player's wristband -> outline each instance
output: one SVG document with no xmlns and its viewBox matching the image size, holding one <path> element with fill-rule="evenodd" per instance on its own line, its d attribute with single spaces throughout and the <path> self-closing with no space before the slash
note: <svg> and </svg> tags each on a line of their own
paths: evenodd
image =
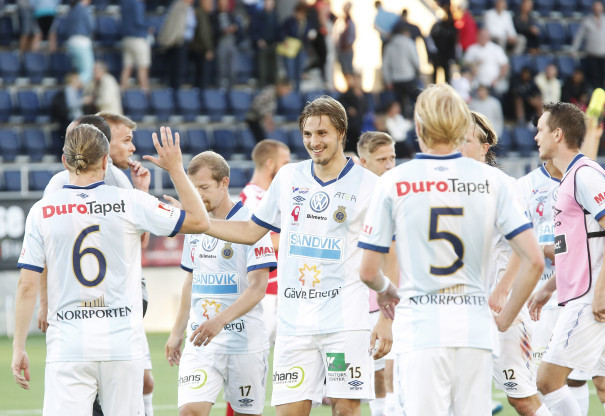
<svg viewBox="0 0 605 416">
<path fill-rule="evenodd" d="M 378 294 L 383 293 L 388 289 L 391 283 L 390 279 L 384 275 L 383 276 L 383 284 L 382 288 L 378 291 L 377 292 Z"/>
</svg>

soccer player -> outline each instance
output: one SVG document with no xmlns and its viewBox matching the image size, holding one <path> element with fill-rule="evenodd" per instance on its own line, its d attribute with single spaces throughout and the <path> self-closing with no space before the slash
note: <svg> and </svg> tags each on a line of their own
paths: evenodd
<svg viewBox="0 0 605 416">
<path fill-rule="evenodd" d="M 557 194 L 554 210 L 555 231 L 554 240 L 556 274 L 536 293 L 529 312 L 539 317 L 539 309 L 549 298 L 543 294 L 551 294 L 556 288 L 558 305 L 565 306 L 561 311 L 548 346 L 538 370 L 538 387 L 553 415 L 580 416 L 583 412 L 566 384 L 566 380 L 571 371 L 575 369 L 594 375 L 593 380 L 603 402 L 602 393 L 605 389 L 605 297 L 605 271 L 602 267 L 605 244 L 603 239 L 605 224 L 603 205 L 605 186 L 605 171 L 596 163 L 582 154 L 579 150 L 586 132 L 585 116 L 576 106 L 566 103 L 550 103 L 544 105 L 544 112 L 538 122 L 538 129 L 535 139 L 538 144 L 541 159 L 551 159 L 555 168 L 564 173 Z M 540 306 L 534 311 L 536 302 Z"/>
<path fill-rule="evenodd" d="M 148 194 L 137 190 L 127 190 L 105 185 L 103 180 L 108 168 L 109 144 L 104 134 L 94 126 L 79 124 L 68 133 L 63 150 L 63 164 L 70 172 L 69 185 L 35 203 L 28 215 L 23 247 L 19 262 L 21 274 L 18 286 L 12 368 L 15 381 L 23 388 L 30 388 L 29 359 L 25 350 L 28 326 L 34 310 L 40 272 L 48 268 L 48 320 L 45 383 L 44 414 L 91 415 L 94 398 L 98 392 L 102 407 L 107 414 L 130 416 L 143 413 L 143 363 L 145 336 L 143 328 L 140 279 L 141 233 L 148 231 L 160 235 L 204 232 L 208 226 L 208 217 L 199 195 L 183 171 L 178 132 L 173 140 L 170 128 L 161 128 L 161 146 L 155 133 L 152 138 L 159 157 L 144 156 L 148 160 L 168 171 L 183 202 L 183 210 L 167 206 Z"/>
<path fill-rule="evenodd" d="M 151 178 L 150 171 L 139 162 L 130 159 L 136 149 L 132 141 L 136 123 L 130 119 L 122 115 L 106 112 L 102 112 L 95 115 L 86 115 L 78 118 L 68 126 L 66 133 L 79 124 L 92 124 L 99 127 L 110 141 L 108 169 L 104 182 L 109 185 L 127 189 L 134 188 L 148 193 Z M 153 416 L 153 408 L 152 401 L 154 382 L 151 370 L 152 364 L 147 342 L 144 363 L 144 374 L 143 395 L 146 416 Z M 46 329 L 46 316 L 47 312 L 46 303 L 46 269 L 42 274 L 40 282 L 40 305 L 38 317 L 38 326 L 44 333 Z M 69 175 L 67 170 L 55 174 L 45 189 L 44 196 L 49 195 L 59 190 L 65 185 L 69 183 Z M 146 313 L 148 302 L 148 295 L 144 275 L 141 281 L 142 287 L 143 317 Z M 103 412 L 96 401 L 92 412 L 94 416 L 102 416 Z M 145 233 L 142 237 L 142 248 L 146 247 L 149 240 L 149 234 Z M 130 169 L 132 184 L 121 169 Z"/>
<path fill-rule="evenodd" d="M 375 347 L 370 343 L 368 291 L 357 277 L 360 258 L 357 242 L 362 220 L 376 176 L 343 155 L 347 126 L 346 112 L 340 103 L 331 97 L 321 96 L 306 105 L 299 118 L 299 128 L 311 160 L 282 166 L 251 218 L 248 222 L 211 220 L 211 229 L 206 233 L 223 240 L 252 245 L 270 230 L 282 233 L 278 262 L 279 289 L 278 298 L 278 320 L 273 367 L 273 403 L 277 415 L 309 415 L 312 406 L 322 402 L 325 379 L 326 396 L 330 398 L 333 415 L 360 415 L 360 399 L 373 399 L 373 366 L 369 350 Z M 385 355 L 381 342 L 377 354 Z"/>
<path fill-rule="evenodd" d="M 496 387 L 506 393 L 508 401 L 515 409 L 520 416 L 551 416 L 546 406 L 542 404 L 537 394 L 535 378 L 536 368 L 533 361 L 531 341 L 532 337 L 532 328 L 528 310 L 525 304 L 515 321 L 507 331 L 499 333 L 500 354 L 494 359 L 493 379 Z M 493 240 L 493 245 L 490 255 L 490 265 L 487 276 L 490 280 L 488 286 L 491 293 L 489 300 L 489 305 L 495 313 L 500 313 L 507 299 L 512 282 L 518 271 L 516 265 L 508 265 L 511 254 L 510 246 L 502 234 L 495 232 Z M 466 139 L 461 148 L 462 155 L 496 167 L 495 156 L 491 148 L 497 144 L 498 138 L 494 128 L 491 123 L 484 115 L 471 110 L 472 122 L 471 127 L 466 134 Z M 508 180 L 514 187 L 514 179 L 508 176 Z M 522 200 L 519 193 L 518 199 Z"/>
<path fill-rule="evenodd" d="M 230 243 L 205 235 L 189 235 L 185 240 L 181 267 L 188 273 L 183 287 L 180 310 L 166 345 L 166 357 L 170 364 L 179 364 L 178 403 L 180 414 L 207 416 L 220 390 L 225 387 L 225 398 L 237 414 L 262 414 L 264 404 L 269 348 L 260 301 L 264 297 L 270 269 L 277 267 L 271 241 L 268 235 L 252 246 Z M 194 157 L 187 168 L 189 178 L 199 191 L 210 217 L 233 221 L 250 219 L 250 213 L 240 201 L 236 204 L 230 200 L 228 190 L 230 169 L 223 157 L 209 150 Z M 181 358 L 181 346 L 185 329 L 189 335 Z"/>
<path fill-rule="evenodd" d="M 492 350 L 497 349 L 494 320 L 488 305 L 486 271 L 494 226 L 509 240 L 514 250 L 519 253 L 525 275 L 515 280 L 512 295 L 495 320 L 499 330 L 504 331 L 511 325 L 538 280 L 543 268 L 542 255 L 522 209 L 514 200 L 514 193 L 504 173 L 485 164 L 463 157 L 457 152 L 470 126 L 471 116 L 463 99 L 447 84 L 430 85 L 419 95 L 415 109 L 415 125 L 421 151 L 412 161 L 401 164 L 379 178 L 362 229 L 359 244 L 364 249 L 360 273 L 362 281 L 378 292 L 378 302 L 384 314 L 393 315 L 392 309 L 397 305 L 393 332 L 397 367 L 401 376 L 396 389 L 403 399 L 405 413 L 409 416 L 424 415 L 485 415 L 491 413 Z M 380 266 L 390 246 L 393 234 L 397 234 L 396 245 L 400 269 L 400 286 L 398 290 L 380 271 Z"/>
<path fill-rule="evenodd" d="M 357 143 L 357 152 L 359 156 L 361 165 L 378 176 L 395 167 L 396 156 L 395 151 L 395 143 L 392 137 L 387 133 L 375 131 L 369 131 L 362 134 Z M 398 400 L 393 392 L 393 360 L 386 357 L 374 359 L 375 379 L 375 394 L 376 398 L 369 403 L 372 416 L 383 416 L 383 414 L 392 414 L 399 411 Z M 383 316 L 376 301 L 376 295 L 375 291 L 370 291 L 370 317 L 373 327 L 383 335 L 378 337 L 385 341 L 392 342 L 392 320 Z M 393 242 L 386 258 L 384 270 L 386 275 L 392 278 L 394 284 L 398 286 L 398 267 Z"/>
</svg>

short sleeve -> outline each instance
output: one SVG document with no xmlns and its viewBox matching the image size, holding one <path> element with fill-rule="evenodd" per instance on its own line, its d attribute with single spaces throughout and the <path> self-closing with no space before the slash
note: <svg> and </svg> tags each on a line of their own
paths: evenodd
<svg viewBox="0 0 605 416">
<path fill-rule="evenodd" d="M 383 176 L 378 179 L 374 192 L 371 196 L 367 212 L 361 230 L 358 243 L 358 247 L 383 253 L 387 253 L 392 243 L 395 231 L 392 212 L 393 200 L 393 194 L 391 191 L 391 181 Z"/>
<path fill-rule="evenodd" d="M 605 176 L 597 170 L 589 166 L 579 167 L 576 173 L 575 179 L 576 183 L 576 199 L 582 206 L 586 210 L 598 221 L 605 215 Z"/>
<path fill-rule="evenodd" d="M 191 243 L 192 239 L 200 236 L 186 235 L 185 236 L 182 253 L 181 264 L 181 268 L 188 272 L 193 272 L 194 264 L 194 254 L 193 247 L 194 247 Z"/>
<path fill-rule="evenodd" d="M 532 228 L 531 222 L 528 218 L 520 197 L 514 186 L 515 182 L 509 177 L 503 173 L 497 178 L 500 182 L 497 197 L 497 209 L 496 226 L 500 232 L 507 239 L 511 239 L 520 233 L 528 229 Z"/>
<path fill-rule="evenodd" d="M 26 224 L 23 244 L 21 253 L 18 262 L 17 267 L 35 271 L 40 273 L 44 270 L 46 262 L 45 260 L 44 243 L 40 230 L 39 217 L 38 213 L 40 209 L 40 204 L 35 204 L 30 211 L 26 220 Z"/>
<path fill-rule="evenodd" d="M 172 237 L 178 233 L 181 227 L 185 217 L 185 211 L 179 209 L 161 202 L 156 198 L 144 192 L 136 190 L 131 190 L 134 194 L 132 200 L 134 204 L 133 218 L 136 228 L 144 232 L 148 231 L 156 235 Z"/>
<path fill-rule="evenodd" d="M 281 224 L 280 199 L 280 188 L 282 173 L 282 168 L 273 180 L 269 188 L 254 211 L 251 219 L 257 224 L 272 231 L 279 233 Z"/>
<path fill-rule="evenodd" d="M 247 273 L 258 269 L 269 268 L 271 272 L 277 268 L 277 261 L 275 255 L 274 250 L 270 236 L 266 233 L 256 244 L 249 246 L 245 246 L 247 251 Z"/>
</svg>

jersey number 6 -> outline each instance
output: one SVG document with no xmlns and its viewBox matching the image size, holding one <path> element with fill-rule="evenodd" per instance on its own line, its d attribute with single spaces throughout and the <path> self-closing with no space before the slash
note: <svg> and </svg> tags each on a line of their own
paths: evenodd
<svg viewBox="0 0 605 416">
<path fill-rule="evenodd" d="M 464 255 L 464 245 L 460 238 L 455 234 L 445 231 L 438 231 L 439 216 L 462 216 L 464 213 L 462 208 L 438 207 L 440 208 L 431 208 L 430 215 L 430 220 L 429 241 L 436 240 L 445 240 L 452 245 L 457 258 L 450 266 L 444 267 L 430 266 L 430 273 L 433 275 L 442 276 L 451 275 L 464 266 L 464 264 L 462 260 Z"/>
<path fill-rule="evenodd" d="M 81 284 L 87 287 L 94 287 L 101 283 L 106 275 L 107 267 L 106 260 L 103 254 L 99 249 L 92 247 L 81 249 L 84 240 L 89 234 L 100 231 L 100 225 L 93 225 L 84 229 L 78 236 L 74 244 L 72 255 L 72 263 L 75 276 Z M 92 280 L 86 279 L 82 272 L 81 262 L 83 257 L 90 254 L 96 258 L 99 267 L 97 276 Z"/>
</svg>

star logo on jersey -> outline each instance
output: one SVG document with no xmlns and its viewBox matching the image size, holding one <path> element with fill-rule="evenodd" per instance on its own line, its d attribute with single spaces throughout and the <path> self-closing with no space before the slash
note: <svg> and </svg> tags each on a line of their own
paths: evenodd
<svg viewBox="0 0 605 416">
<path fill-rule="evenodd" d="M 338 206 L 338 209 L 334 212 L 333 217 L 334 221 L 338 223 L 342 223 L 347 219 L 346 208 L 347 207 L 342 206 Z"/>
<path fill-rule="evenodd" d="M 328 208 L 330 201 L 328 194 L 322 191 L 318 191 L 311 198 L 310 203 L 311 209 L 315 212 L 319 213 L 324 211 Z"/>
<path fill-rule="evenodd" d="M 328 365 L 328 371 L 335 372 L 345 372 L 350 364 L 345 362 L 345 353 L 326 353 L 326 358 Z"/>
<path fill-rule="evenodd" d="M 214 237 L 208 236 L 210 235 L 205 235 L 202 240 L 202 248 L 207 252 L 213 251 L 216 247 L 218 243 L 218 239 Z"/>
<path fill-rule="evenodd" d="M 85 199 L 89 197 L 89 195 L 84 193 L 80 193 L 75 196 L 78 196 L 83 199 Z"/>
<path fill-rule="evenodd" d="M 202 315 L 208 319 L 212 319 L 213 318 L 220 313 L 221 305 L 221 303 L 217 303 L 216 301 L 212 300 L 213 301 L 205 300 L 204 304 L 202 304 L 202 307 L 204 311 Z"/>
<path fill-rule="evenodd" d="M 318 277 L 322 271 L 318 270 L 315 264 L 311 268 L 306 264 L 301 268 L 299 268 L 300 275 L 299 280 L 302 284 L 303 287 L 305 284 L 310 283 L 315 288 L 315 284 L 320 284 L 320 280 Z"/>
<path fill-rule="evenodd" d="M 232 247 L 231 248 L 232 243 L 228 242 L 226 242 L 221 252 L 222 257 L 226 259 L 231 259 L 234 253 L 234 251 Z"/>
</svg>

